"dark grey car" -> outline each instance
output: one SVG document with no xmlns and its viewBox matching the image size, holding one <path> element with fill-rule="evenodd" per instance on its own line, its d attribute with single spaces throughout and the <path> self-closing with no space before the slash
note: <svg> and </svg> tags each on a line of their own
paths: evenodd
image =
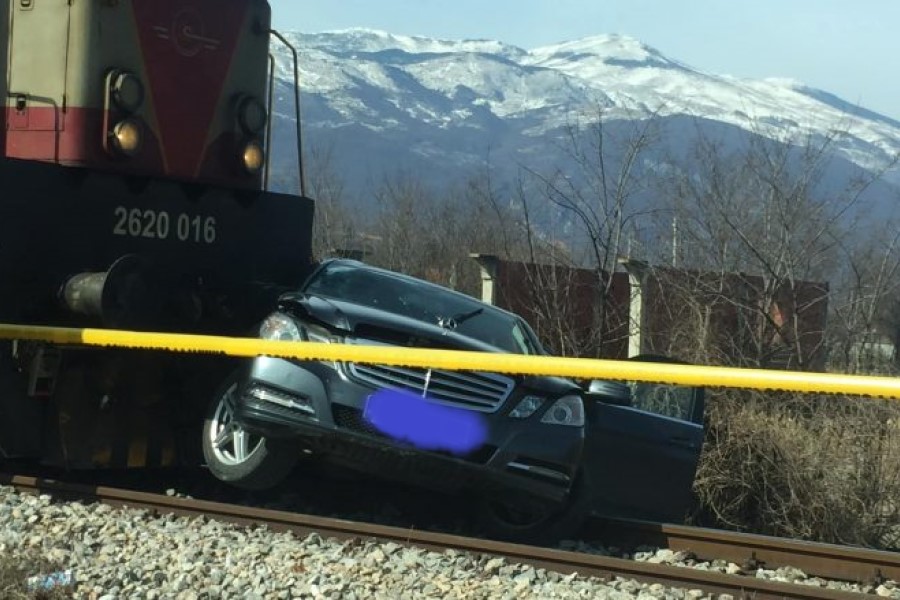
<svg viewBox="0 0 900 600">
<path fill-rule="evenodd" d="M 668 386 L 635 386 L 597 381 L 587 391 L 568 379 L 393 367 L 339 362 L 293 361 L 260 356 L 234 374 L 211 404 L 204 432 L 203 447 L 211 472 L 220 479 L 245 488 L 261 489 L 282 481 L 302 454 L 384 477 L 449 492 L 474 492 L 479 498 L 478 515 L 493 536 L 541 542 L 571 533 L 591 510 L 654 518 L 682 518 L 687 508 L 702 440 L 702 392 Z M 260 337 L 271 339 L 532 354 L 545 354 L 535 334 L 521 317 L 434 284 L 353 261 L 333 260 L 324 262 L 297 291 L 281 296 L 278 309 L 261 324 Z"/>
</svg>

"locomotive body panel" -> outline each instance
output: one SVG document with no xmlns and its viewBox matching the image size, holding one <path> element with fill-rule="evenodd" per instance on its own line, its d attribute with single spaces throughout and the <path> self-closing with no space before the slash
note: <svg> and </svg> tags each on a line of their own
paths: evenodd
<svg viewBox="0 0 900 600">
<path fill-rule="evenodd" d="M 0 276 L 5 291 L 0 297 L 0 322 L 24 322 L 68 326 L 106 326 L 115 328 L 241 334 L 273 306 L 278 290 L 299 285 L 311 269 L 312 200 L 262 191 L 237 191 L 217 186 L 192 186 L 161 179 L 130 180 L 114 174 L 69 168 L 40 162 L 9 159 L 0 162 L 0 177 L 5 191 L 0 207 Z M 135 257 L 141 267 L 128 275 L 139 287 L 123 288 L 113 307 L 105 306 L 97 315 L 74 314 L 61 295 L 67 280 L 77 273 L 104 273 L 123 257 Z M 251 307 L 261 300 L 265 306 L 257 310 Z"/>
<path fill-rule="evenodd" d="M 51 0 L 47 2 L 33 3 L 25 9 L 20 1 L 14 2 L 11 17 L 9 39 L 9 64 L 8 83 L 12 109 L 8 114 L 8 122 L 11 132 L 65 131 L 65 112 L 68 45 L 70 18 L 70 8 L 65 0 Z M 9 137 L 14 143 L 21 138 L 11 133 Z M 40 158 L 52 159 L 52 154 Z"/>
<path fill-rule="evenodd" d="M 6 117 L 8 101 L 7 94 L 8 90 L 7 83 L 8 74 L 9 24 L 10 19 L 9 4 L 10 0 L 0 0 L 0 159 L 5 155 L 6 141 Z"/>
</svg>

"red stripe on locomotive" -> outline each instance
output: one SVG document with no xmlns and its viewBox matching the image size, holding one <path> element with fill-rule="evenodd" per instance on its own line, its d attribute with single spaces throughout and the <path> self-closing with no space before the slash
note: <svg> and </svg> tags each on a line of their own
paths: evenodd
<svg viewBox="0 0 900 600">
<path fill-rule="evenodd" d="M 195 0 L 189 6 L 178 0 L 134 0 L 133 7 L 151 97 L 158 124 L 161 148 L 168 174 L 184 178 L 192 178 L 198 175 L 216 109 L 223 92 L 224 80 L 231 64 L 238 38 L 248 12 L 246 3 L 215 0 Z"/>
<path fill-rule="evenodd" d="M 6 155 L 13 158 L 48 160 L 67 165 L 86 165 L 101 166 L 111 162 L 110 156 L 104 151 L 99 141 L 102 134 L 104 119 L 102 109 L 69 107 L 60 120 L 60 131 L 56 131 L 53 125 L 58 117 L 56 109 L 48 107 L 33 107 L 28 109 L 26 118 L 12 107 L 5 111 L 11 134 L 6 141 L 0 138 L 6 150 Z M 144 128 L 144 139 L 140 156 L 136 158 L 128 170 L 157 174 L 164 173 L 163 160 L 156 136 L 150 128 Z"/>
</svg>

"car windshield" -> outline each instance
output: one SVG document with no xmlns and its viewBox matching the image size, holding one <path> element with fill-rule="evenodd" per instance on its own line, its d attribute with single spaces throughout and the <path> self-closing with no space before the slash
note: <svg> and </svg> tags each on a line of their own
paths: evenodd
<svg viewBox="0 0 900 600">
<path fill-rule="evenodd" d="M 334 263 L 321 268 L 307 283 L 305 292 L 375 308 L 453 330 L 463 335 L 480 340 L 507 352 L 519 354 L 536 354 L 541 353 L 525 325 L 516 318 L 476 300 L 429 283 L 346 264 Z"/>
</svg>

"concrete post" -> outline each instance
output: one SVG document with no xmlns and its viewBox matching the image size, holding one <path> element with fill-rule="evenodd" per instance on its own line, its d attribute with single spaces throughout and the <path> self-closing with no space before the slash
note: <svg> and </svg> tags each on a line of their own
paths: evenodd
<svg viewBox="0 0 900 600">
<path fill-rule="evenodd" d="M 618 259 L 618 263 L 625 269 L 629 279 L 630 296 L 629 315 L 629 333 L 628 356 L 631 357 L 639 355 L 645 352 L 646 340 L 644 308 L 645 304 L 644 285 L 649 266 L 646 262 L 624 257 Z"/>
<path fill-rule="evenodd" d="M 492 305 L 496 304 L 497 294 L 498 290 L 497 277 L 499 258 L 494 255 L 471 253 L 469 256 L 477 262 L 480 268 L 482 283 L 482 289 L 481 300 L 486 303 Z"/>
</svg>

